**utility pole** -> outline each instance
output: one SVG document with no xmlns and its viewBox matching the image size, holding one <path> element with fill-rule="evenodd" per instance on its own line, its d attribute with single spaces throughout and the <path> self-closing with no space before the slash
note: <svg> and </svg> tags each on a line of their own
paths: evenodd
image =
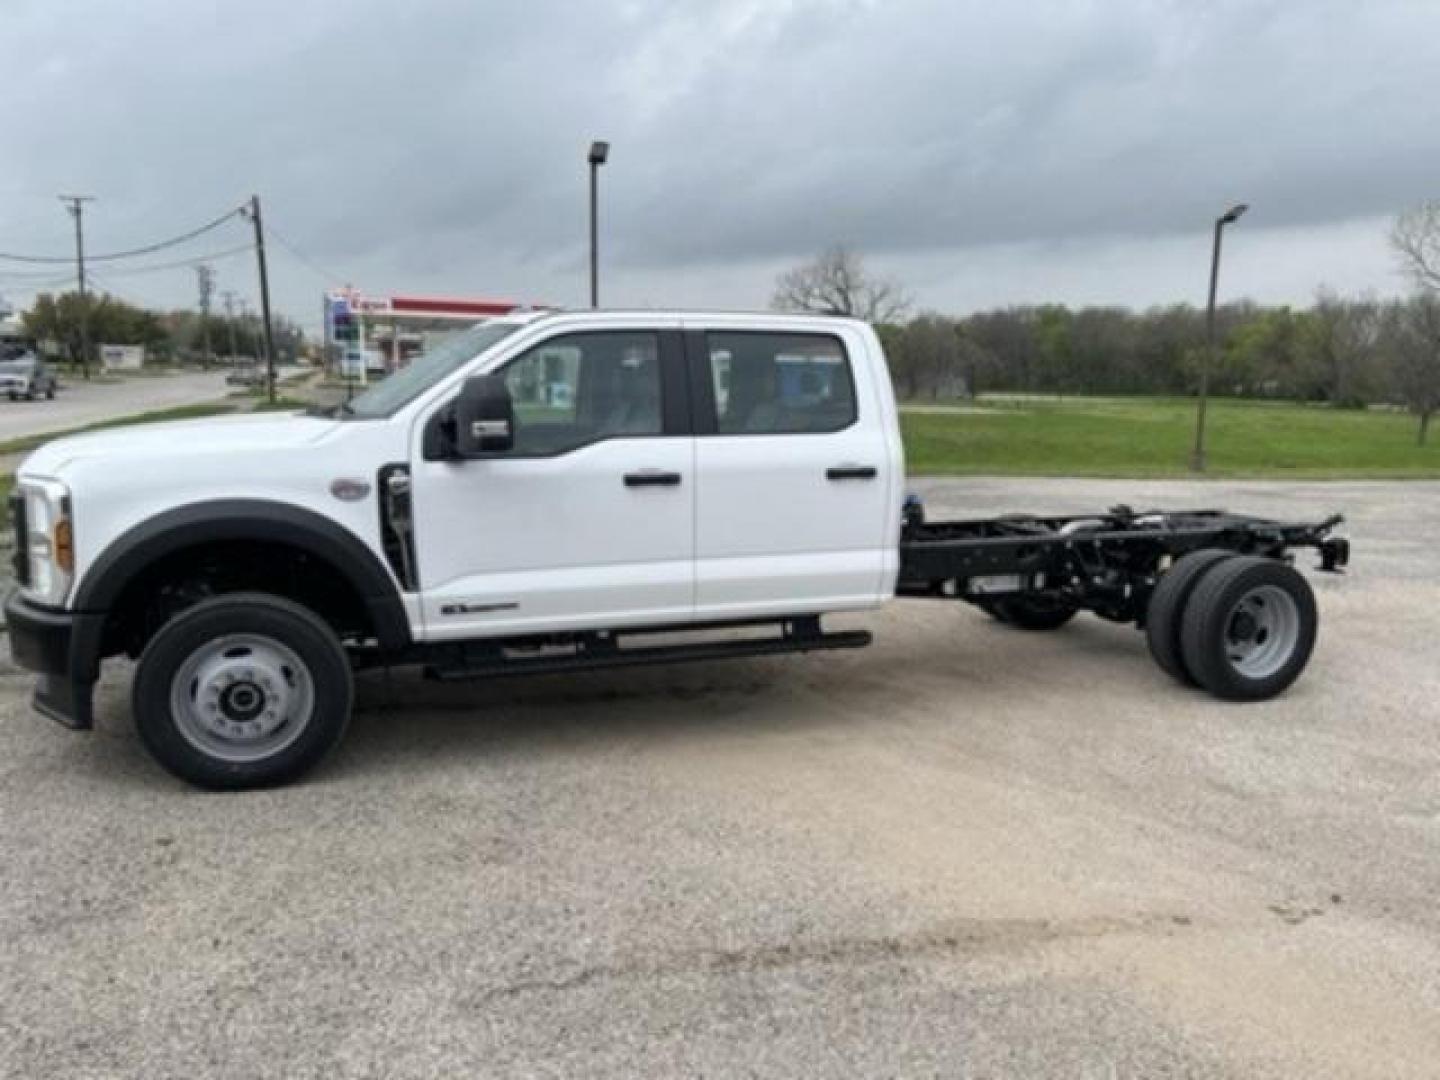
<svg viewBox="0 0 1440 1080">
<path fill-rule="evenodd" d="M 259 195 L 252 195 L 248 213 L 254 227 L 262 310 L 264 342 L 266 355 L 266 379 L 268 400 L 274 404 L 276 394 L 275 355 L 263 227 Z"/>
<path fill-rule="evenodd" d="M 235 294 L 232 290 L 227 290 L 222 293 L 227 323 L 230 361 L 233 367 L 238 356 L 233 309 Z"/>
<path fill-rule="evenodd" d="M 94 196 L 76 195 L 60 195 L 59 199 L 65 204 L 75 223 L 77 276 L 80 307 L 81 362 L 83 378 L 88 381 L 90 377 L 89 360 L 90 353 L 88 297 L 86 285 L 83 238 L 83 203 L 94 200 Z"/>
<path fill-rule="evenodd" d="M 212 356 L 210 336 L 210 310 L 211 300 L 214 290 L 214 268 L 207 264 L 200 264 L 195 267 L 199 293 L 199 302 L 203 348 L 202 357 L 202 369 L 208 370 Z"/>
</svg>

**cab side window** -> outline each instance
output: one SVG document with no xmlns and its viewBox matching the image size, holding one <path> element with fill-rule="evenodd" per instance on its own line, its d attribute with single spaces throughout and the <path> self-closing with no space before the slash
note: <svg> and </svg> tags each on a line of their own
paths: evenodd
<svg viewBox="0 0 1440 1080">
<path fill-rule="evenodd" d="M 563 453 L 606 438 L 661 435 L 662 429 L 661 382 L 658 336 L 653 333 L 599 332 L 566 335 L 543 342 L 517 357 L 502 370 L 514 406 L 515 422 L 513 456 L 548 456 Z"/>
<path fill-rule="evenodd" d="M 706 335 L 710 373 L 716 409 L 717 431 L 721 434 L 767 434 L 836 432 L 850 426 L 857 418 L 854 384 L 847 355 L 840 340 L 829 335 L 739 332 L 713 332 Z"/>
</svg>

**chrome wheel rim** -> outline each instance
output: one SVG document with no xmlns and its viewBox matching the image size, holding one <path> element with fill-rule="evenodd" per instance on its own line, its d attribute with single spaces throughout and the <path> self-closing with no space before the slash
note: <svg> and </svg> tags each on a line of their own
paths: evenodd
<svg viewBox="0 0 1440 1080">
<path fill-rule="evenodd" d="M 255 634 L 231 634 L 210 640 L 187 657 L 172 678 L 170 698 L 172 716 L 181 735 L 195 748 L 212 757 L 232 763 L 252 762 L 271 756 L 292 744 L 307 727 L 314 710 L 314 683 L 307 666 L 293 650 L 273 638 Z"/>
<path fill-rule="evenodd" d="M 1291 659 L 1299 642 L 1301 621 L 1298 605 L 1290 594 L 1277 586 L 1265 585 L 1251 590 L 1242 597 L 1231 610 L 1226 622 L 1225 649 L 1230 662 L 1236 671 L 1251 679 L 1263 679 L 1274 675 Z"/>
</svg>

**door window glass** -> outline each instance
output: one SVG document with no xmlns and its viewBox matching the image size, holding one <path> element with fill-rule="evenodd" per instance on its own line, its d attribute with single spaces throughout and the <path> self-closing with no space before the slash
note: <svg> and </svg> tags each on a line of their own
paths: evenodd
<svg viewBox="0 0 1440 1080">
<path fill-rule="evenodd" d="M 810 433 L 839 431 L 856 420 L 854 385 L 844 347 L 837 338 L 822 334 L 718 333 L 707 334 L 710 369 L 717 416 L 717 429 L 720 434 Z"/>
<path fill-rule="evenodd" d="M 553 455 L 611 437 L 660 435 L 662 428 L 661 395 L 658 337 L 655 333 L 602 332 L 567 335 L 548 340 L 520 355 L 502 371 L 514 406 L 515 422 L 513 454 L 524 456 Z"/>
</svg>

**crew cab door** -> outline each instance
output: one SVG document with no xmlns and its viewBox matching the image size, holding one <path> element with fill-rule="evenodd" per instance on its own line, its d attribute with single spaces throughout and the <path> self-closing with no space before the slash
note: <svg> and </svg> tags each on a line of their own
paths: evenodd
<svg viewBox="0 0 1440 1080">
<path fill-rule="evenodd" d="M 417 562 L 426 639 L 433 640 L 689 621 L 693 611 L 694 507 L 694 445 L 688 429 L 683 350 L 678 329 L 566 332 L 527 348 L 499 368 L 514 406 L 513 449 L 478 460 L 417 460 L 412 473 Z"/>
<path fill-rule="evenodd" d="M 685 332 L 694 412 L 698 485 L 696 513 L 696 616 L 703 620 L 871 607 L 892 595 L 897 570 L 901 457 L 891 388 L 873 334 L 858 323 L 818 321 L 782 331 L 713 324 Z"/>
</svg>

